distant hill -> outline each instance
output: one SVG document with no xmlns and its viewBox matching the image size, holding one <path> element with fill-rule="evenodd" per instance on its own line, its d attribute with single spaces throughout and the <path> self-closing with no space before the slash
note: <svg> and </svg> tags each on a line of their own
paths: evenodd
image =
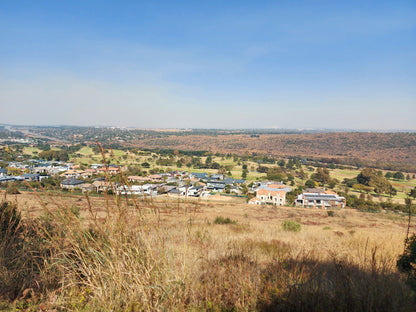
<svg viewBox="0 0 416 312">
<path fill-rule="evenodd" d="M 5 137 L 10 136 L 10 130 L 19 135 L 25 134 L 41 139 L 49 138 L 57 144 L 69 142 L 73 144 L 83 143 L 90 144 L 100 141 L 105 147 L 120 148 L 173 149 L 195 151 L 209 151 L 215 153 L 229 153 L 242 155 L 247 154 L 270 155 L 278 157 L 296 156 L 328 162 L 361 166 L 372 166 L 389 170 L 401 170 L 411 172 L 416 172 L 416 132 L 346 132 L 338 130 L 320 130 L 262 129 L 168 129 L 163 130 L 153 129 L 134 129 L 87 127 L 73 127 L 69 126 L 55 127 L 27 126 L 8 126 L 9 130 L 2 129 Z"/>
<path fill-rule="evenodd" d="M 159 137 L 148 136 L 130 143 L 141 148 L 177 149 L 186 150 L 205 150 L 213 152 L 243 154 L 263 154 L 277 156 L 299 156 L 320 159 L 324 158 L 329 162 L 352 164 L 363 166 L 371 165 L 387 169 L 399 169 L 409 171 L 416 171 L 416 133 L 376 133 L 354 132 L 336 132 L 332 133 L 282 134 L 263 134 L 254 136 L 246 134 L 224 134 L 219 136 L 201 135 L 192 135 L 182 136 L 174 135 Z"/>
</svg>

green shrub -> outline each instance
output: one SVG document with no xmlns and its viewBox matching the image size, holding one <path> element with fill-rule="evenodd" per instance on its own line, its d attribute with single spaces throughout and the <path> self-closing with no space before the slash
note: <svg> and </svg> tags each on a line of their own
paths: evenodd
<svg viewBox="0 0 416 312">
<path fill-rule="evenodd" d="M 213 223 L 216 224 L 235 224 L 238 222 L 229 218 L 230 217 L 225 218 L 221 216 L 217 216 L 214 221 Z"/>
<path fill-rule="evenodd" d="M 301 224 L 295 221 L 289 220 L 285 220 L 282 224 L 282 229 L 285 231 L 299 232 L 301 229 Z"/>
<path fill-rule="evenodd" d="M 335 211 L 330 210 L 328 211 L 327 212 L 328 217 L 334 217 L 335 215 Z"/>
</svg>

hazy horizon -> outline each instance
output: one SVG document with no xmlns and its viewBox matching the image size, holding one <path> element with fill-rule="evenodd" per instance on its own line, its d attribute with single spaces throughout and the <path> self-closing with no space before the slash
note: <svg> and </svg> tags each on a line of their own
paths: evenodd
<svg viewBox="0 0 416 312">
<path fill-rule="evenodd" d="M 250 131 L 257 132 L 255 131 L 286 132 L 348 132 L 378 132 L 382 133 L 407 132 L 411 133 L 416 132 L 416 130 L 408 129 L 366 129 L 330 128 L 182 128 L 178 127 L 174 128 L 155 128 L 133 127 L 120 126 L 100 125 L 80 125 L 58 124 L 14 124 L 0 123 L 0 126 L 13 127 L 40 127 L 38 128 L 47 127 L 54 128 L 65 127 L 72 128 L 70 127 L 78 128 L 101 128 L 105 129 L 108 128 L 112 129 L 112 128 L 124 130 L 143 130 L 166 131 L 197 131 L 201 130 L 214 131 Z"/>
<path fill-rule="evenodd" d="M 119 127 L 149 129 L 321 129 L 371 131 L 414 131 L 416 107 L 416 3 L 412 1 L 352 1 L 345 3 L 322 1 L 302 3 L 267 1 L 256 3 L 243 1 L 177 2 L 147 2 L 73 1 L 65 3 L 53 1 L 21 1 L 0 3 L 1 46 L 0 61 L 0 123 L 19 125 L 58 125 Z"/>
</svg>

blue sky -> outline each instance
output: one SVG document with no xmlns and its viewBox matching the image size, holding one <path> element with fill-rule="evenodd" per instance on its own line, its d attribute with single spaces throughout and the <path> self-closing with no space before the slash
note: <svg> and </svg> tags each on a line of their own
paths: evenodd
<svg viewBox="0 0 416 312">
<path fill-rule="evenodd" d="M 68 1 L 4 1 L 0 3 L 0 123 L 43 125 L 100 125 L 151 128 L 288 128 L 371 129 L 378 130 L 401 129 L 416 130 L 416 1 L 74 1 Z"/>
</svg>

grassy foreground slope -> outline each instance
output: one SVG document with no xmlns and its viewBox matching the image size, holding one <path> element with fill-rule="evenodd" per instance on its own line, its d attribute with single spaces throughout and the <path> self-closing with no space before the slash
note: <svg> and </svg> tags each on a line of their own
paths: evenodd
<svg viewBox="0 0 416 312">
<path fill-rule="evenodd" d="M 336 211 L 331 215 L 324 211 L 295 208 L 280 208 L 251 206 L 237 200 L 220 201 L 212 200 L 206 201 L 171 199 L 132 199 L 112 197 L 98 197 L 90 198 L 69 195 L 51 196 L 44 194 L 26 193 L 6 198 L 9 208 L 17 205 L 17 212 L 8 218 L 7 226 L 2 227 L 0 286 L 2 297 L 2 309 L 50 310 L 63 311 L 249 311 L 413 311 L 414 297 L 396 268 L 397 256 L 402 253 L 407 224 L 405 216 L 393 214 L 369 214 L 348 210 Z M 18 218 L 18 211 L 22 211 L 22 218 Z M 416 228 L 413 220 L 411 230 Z"/>
</svg>

